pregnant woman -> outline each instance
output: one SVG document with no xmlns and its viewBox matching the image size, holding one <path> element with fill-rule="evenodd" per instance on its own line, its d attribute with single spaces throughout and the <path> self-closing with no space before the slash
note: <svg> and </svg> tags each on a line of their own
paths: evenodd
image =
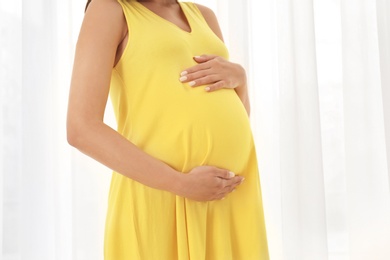
<svg viewBox="0 0 390 260">
<path fill-rule="evenodd" d="M 67 127 L 69 143 L 91 157 L 113 169 L 106 221 L 104 255 L 106 260 L 264 260 L 269 259 L 256 154 L 248 117 L 249 107 L 245 72 L 240 65 L 228 61 L 228 54 L 215 16 L 211 10 L 198 4 L 168 0 L 137 1 L 133 0 L 93 0 L 86 10 L 77 45 L 69 101 Z M 118 129 L 114 130 L 102 122 L 108 94 L 110 95 L 116 116 Z"/>
</svg>

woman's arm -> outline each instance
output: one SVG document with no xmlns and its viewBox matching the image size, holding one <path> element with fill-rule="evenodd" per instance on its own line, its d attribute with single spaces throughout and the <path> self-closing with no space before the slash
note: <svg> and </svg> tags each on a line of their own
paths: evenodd
<svg viewBox="0 0 390 260">
<path fill-rule="evenodd" d="M 121 41 L 126 30 L 126 23 L 120 4 L 115 0 L 93 0 L 85 15 L 77 44 L 70 90 L 67 120 L 67 137 L 70 144 L 113 170 L 150 187 L 168 191 L 184 197 L 196 200 L 208 200 L 221 199 L 241 183 L 242 177 L 233 177 L 229 171 L 210 166 L 203 166 L 195 168 L 188 174 L 182 174 L 161 161 L 147 154 L 110 127 L 103 123 L 103 117 L 109 91 L 111 73 L 115 60 L 117 47 Z"/>
<path fill-rule="evenodd" d="M 230 62 L 220 57 L 213 55 L 203 55 L 194 57 L 194 60 L 200 64 L 184 70 L 186 71 L 180 77 L 185 76 L 185 79 L 181 82 L 189 82 L 193 81 L 192 86 L 195 87 L 207 84 L 206 91 L 214 91 L 223 88 L 232 88 L 234 89 L 244 105 L 249 116 L 250 114 L 250 106 L 247 85 L 246 73 L 243 67 L 238 64 Z M 223 36 L 216 17 L 213 11 L 207 7 L 197 4 L 196 4 L 209 26 L 218 37 L 223 41 Z"/>
</svg>

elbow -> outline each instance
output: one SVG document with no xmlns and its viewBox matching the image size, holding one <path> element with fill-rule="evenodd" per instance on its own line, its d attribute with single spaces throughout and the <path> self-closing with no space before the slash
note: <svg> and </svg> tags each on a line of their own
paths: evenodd
<svg viewBox="0 0 390 260">
<path fill-rule="evenodd" d="M 67 140 L 68 144 L 74 147 L 77 147 L 79 133 L 76 130 L 74 126 L 70 126 L 68 123 L 67 127 L 66 132 L 67 130 Z"/>
<path fill-rule="evenodd" d="M 98 119 L 97 121 L 91 120 L 86 120 L 83 118 L 78 117 L 74 118 L 68 117 L 66 126 L 67 138 L 67 142 L 72 146 L 80 150 L 85 149 L 94 138 L 94 133 L 98 132 L 98 128 L 104 123 Z"/>
<path fill-rule="evenodd" d="M 66 128 L 67 136 L 67 140 L 68 144 L 76 148 L 80 148 L 79 147 L 83 138 L 84 132 L 83 128 L 81 124 L 68 119 Z"/>
</svg>

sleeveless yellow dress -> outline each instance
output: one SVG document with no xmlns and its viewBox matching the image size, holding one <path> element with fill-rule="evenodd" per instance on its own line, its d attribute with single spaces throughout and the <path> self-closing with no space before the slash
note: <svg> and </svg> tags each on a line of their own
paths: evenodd
<svg viewBox="0 0 390 260">
<path fill-rule="evenodd" d="M 233 89 L 224 89 L 213 92 L 206 92 L 203 87 L 193 87 L 179 81 L 181 71 L 196 64 L 192 57 L 204 54 L 213 54 L 228 58 L 228 53 L 224 44 L 209 27 L 195 4 L 186 2 L 179 3 L 191 28 L 191 32 L 187 32 L 159 16 L 141 4 L 135 1 L 118 0 L 126 17 L 129 33 L 128 43 L 120 60 L 112 71 L 110 94 L 118 125 L 118 132 L 147 153 L 185 174 L 196 166 L 207 165 L 228 169 L 247 178 L 240 186 L 223 200 L 207 202 L 196 202 L 165 191 L 154 189 L 146 186 L 115 172 L 112 177 L 109 195 L 105 234 L 104 251 L 105 260 L 265 260 L 269 258 L 256 154 L 248 116 L 242 103 Z"/>
</svg>

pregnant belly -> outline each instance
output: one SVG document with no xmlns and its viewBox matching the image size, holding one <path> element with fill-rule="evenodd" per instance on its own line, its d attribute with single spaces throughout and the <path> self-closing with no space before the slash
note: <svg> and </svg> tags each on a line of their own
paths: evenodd
<svg viewBox="0 0 390 260">
<path fill-rule="evenodd" d="M 168 102 L 158 102 L 151 108 L 146 109 L 147 113 L 140 113 L 137 121 L 143 121 L 134 124 L 132 134 L 130 139 L 147 153 L 163 161 L 179 171 L 186 172 L 199 165 L 210 165 L 231 170 L 239 174 L 244 168 L 253 145 L 252 135 L 246 110 L 234 90 L 229 88 L 210 93 L 200 92 L 196 95 L 190 95 L 173 99 Z"/>
</svg>

